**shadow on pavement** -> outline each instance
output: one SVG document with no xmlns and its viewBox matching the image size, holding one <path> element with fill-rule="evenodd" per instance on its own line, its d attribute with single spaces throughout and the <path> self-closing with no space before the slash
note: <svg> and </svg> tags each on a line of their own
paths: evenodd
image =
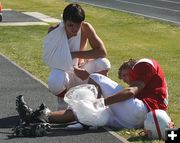
<svg viewBox="0 0 180 143">
<path fill-rule="evenodd" d="M 12 116 L 8 117 L 2 118 L 0 120 L 0 128 L 12 128 L 16 126 L 17 124 L 18 126 L 19 120 L 19 116 Z"/>
<path fill-rule="evenodd" d="M 70 136 L 79 135 L 86 134 L 97 133 L 108 132 L 102 128 L 100 128 L 93 130 L 69 130 L 65 129 L 63 125 L 56 125 L 58 126 L 53 126 L 53 128 L 49 134 L 47 136 L 53 137 L 58 136 L 64 136 L 62 137 L 66 136 Z"/>
</svg>

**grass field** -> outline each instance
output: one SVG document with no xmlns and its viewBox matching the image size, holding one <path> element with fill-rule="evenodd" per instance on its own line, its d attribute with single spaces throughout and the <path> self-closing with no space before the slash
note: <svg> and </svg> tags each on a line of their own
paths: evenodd
<svg viewBox="0 0 180 143">
<path fill-rule="evenodd" d="M 124 85 L 117 77 L 117 69 L 122 62 L 130 58 L 142 58 L 144 57 L 156 59 L 161 65 L 164 70 L 169 88 L 169 107 L 168 112 L 177 127 L 180 127 L 180 106 L 177 105 L 180 101 L 180 63 L 180 48 L 179 44 L 180 34 L 180 27 L 173 26 L 168 24 L 153 20 L 116 11 L 104 9 L 82 4 L 82 5 L 86 12 L 86 21 L 90 22 L 95 27 L 96 31 L 105 43 L 108 53 L 108 57 L 112 63 L 112 67 L 109 76 L 116 81 Z M 47 77 L 49 73 L 48 67 L 44 66 L 42 62 L 42 43 L 43 39 L 47 33 L 48 26 L 25 26 L 17 27 L 11 26 L 5 27 L 0 27 L 0 52 L 8 57 L 37 77 L 47 83 Z M 14 1 L 1 0 L 3 7 L 22 11 L 35 11 L 40 12 L 59 19 L 64 8 L 70 1 L 58 0 L 20 0 L 12 0 Z M 116 131 L 132 142 L 163 142 L 156 140 L 149 140 L 143 137 L 139 137 L 138 133 L 142 130 L 128 130 L 123 129 Z"/>
</svg>

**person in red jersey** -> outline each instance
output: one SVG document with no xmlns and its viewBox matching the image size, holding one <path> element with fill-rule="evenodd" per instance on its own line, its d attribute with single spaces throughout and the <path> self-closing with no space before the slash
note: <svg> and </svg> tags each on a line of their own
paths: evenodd
<svg viewBox="0 0 180 143">
<path fill-rule="evenodd" d="M 156 60 L 144 58 L 137 60 L 131 59 L 123 63 L 118 70 L 118 74 L 119 78 L 129 85 L 123 88 L 118 88 L 121 86 L 114 81 L 109 78 L 99 74 L 98 73 L 94 73 L 89 76 L 89 83 L 98 86 L 98 93 L 103 96 L 105 105 L 108 106 L 113 113 L 108 123 L 108 125 L 115 127 L 136 128 L 143 127 L 144 121 L 148 112 L 156 109 L 160 109 L 166 111 L 168 104 L 168 95 L 167 86 L 164 74 L 160 66 Z"/>
<path fill-rule="evenodd" d="M 151 110 L 158 109 L 167 110 L 168 102 L 168 91 L 166 82 L 164 74 L 162 69 L 156 60 L 144 58 L 145 59 L 135 60 L 131 59 L 123 64 L 119 69 L 119 78 L 123 80 L 126 83 L 130 85 L 128 89 L 131 91 L 133 92 L 126 97 L 127 98 L 135 97 L 143 101 L 146 105 L 149 111 Z M 109 99 L 107 102 L 113 102 Z"/>
</svg>

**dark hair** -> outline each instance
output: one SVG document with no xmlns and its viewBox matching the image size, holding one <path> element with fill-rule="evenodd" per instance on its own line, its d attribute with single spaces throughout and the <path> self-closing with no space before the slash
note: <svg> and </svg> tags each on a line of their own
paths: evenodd
<svg viewBox="0 0 180 143">
<path fill-rule="evenodd" d="M 85 20 L 85 13 L 84 11 L 79 4 L 71 3 L 73 4 L 70 4 L 66 7 L 65 8 L 63 12 L 63 19 L 66 23 L 67 20 L 71 21 L 75 23 L 80 23 Z"/>
<path fill-rule="evenodd" d="M 130 59 L 127 61 L 123 62 L 123 63 L 120 67 L 118 71 L 118 75 L 120 79 L 122 79 L 121 76 L 121 74 L 122 70 L 127 69 L 132 69 L 133 67 L 137 62 L 138 61 L 134 59 Z"/>
</svg>

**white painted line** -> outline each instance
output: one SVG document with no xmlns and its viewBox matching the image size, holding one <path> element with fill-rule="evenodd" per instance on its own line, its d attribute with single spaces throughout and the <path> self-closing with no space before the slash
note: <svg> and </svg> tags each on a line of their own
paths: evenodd
<svg viewBox="0 0 180 143">
<path fill-rule="evenodd" d="M 26 70 L 20 66 L 16 63 L 12 61 L 6 56 L 0 52 L 0 55 L 6 59 L 15 66 L 24 72 L 32 78 L 40 83 L 47 88 L 48 88 L 48 85 L 44 82 L 36 77 Z M 119 140 L 123 142 L 124 143 L 129 143 L 126 139 L 122 137 L 118 134 L 110 129 L 111 128 L 105 127 L 103 127 L 106 131 L 115 137 Z"/>
<path fill-rule="evenodd" d="M 134 4 L 135 5 L 147 7 L 159 9 L 166 10 L 174 12 L 178 12 L 176 13 L 180 12 L 180 10 L 176 10 L 167 8 L 159 7 L 160 6 L 155 6 L 148 4 L 150 5 L 139 3 L 126 1 L 124 0 L 116 0 L 114 1 L 125 3 Z"/>
<path fill-rule="evenodd" d="M 124 143 L 131 143 L 129 142 L 124 138 L 115 132 L 111 130 L 113 129 L 111 129 L 107 127 L 102 127 L 110 133 L 110 134 L 114 136 L 118 139 Z"/>
<path fill-rule="evenodd" d="M 36 25 L 48 25 L 48 23 L 42 22 L 0 22 L 0 26 L 23 26 Z"/>
<path fill-rule="evenodd" d="M 180 2 L 178 2 L 167 0 L 156 0 L 158 1 L 162 1 L 172 3 L 176 4 L 180 4 Z"/>
<path fill-rule="evenodd" d="M 107 6 L 103 6 L 95 4 L 93 4 L 86 2 L 82 2 L 82 1 L 80 2 L 86 4 L 91 5 L 96 7 L 107 8 L 105 9 L 110 9 L 123 12 L 133 14 L 140 16 L 141 16 L 145 17 L 159 20 L 172 23 L 179 25 L 180 25 L 180 22 L 175 21 L 166 19 L 153 16 L 151 16 L 143 14 L 137 13 L 138 12 L 133 12 L 129 11 L 116 8 L 109 7 Z"/>
<path fill-rule="evenodd" d="M 50 22 L 55 23 L 61 22 L 60 21 L 60 19 L 53 18 L 47 15 L 37 12 L 22 12 L 22 13 L 36 18 L 42 20 L 42 21 L 52 23 Z"/>
<path fill-rule="evenodd" d="M 155 19 L 168 22 L 173 23 L 179 25 L 180 25 L 180 22 L 166 19 L 158 17 L 152 16 L 147 15 L 138 13 L 136 12 L 132 12 L 124 10 L 118 9 L 113 9 L 116 10 L 128 13 L 137 15 L 150 18 L 153 19 Z"/>
</svg>

